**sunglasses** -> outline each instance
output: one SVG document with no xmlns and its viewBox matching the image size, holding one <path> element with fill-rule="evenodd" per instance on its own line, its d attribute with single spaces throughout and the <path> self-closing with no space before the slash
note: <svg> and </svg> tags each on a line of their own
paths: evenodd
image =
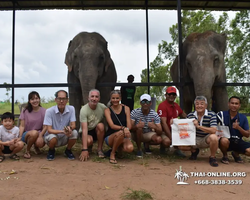
<svg viewBox="0 0 250 200">
<path fill-rule="evenodd" d="M 172 96 L 170 95 L 175 96 L 176 96 L 176 93 L 169 93 L 166 95 Z"/>
<path fill-rule="evenodd" d="M 145 104 L 149 105 L 151 102 L 152 101 L 143 100 L 142 99 L 141 104 Z"/>
</svg>

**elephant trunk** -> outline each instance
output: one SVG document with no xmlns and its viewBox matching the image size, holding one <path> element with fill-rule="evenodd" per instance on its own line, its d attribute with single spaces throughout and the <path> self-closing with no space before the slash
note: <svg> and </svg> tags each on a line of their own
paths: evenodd
<svg viewBox="0 0 250 200">
<path fill-rule="evenodd" d="M 94 70 L 97 67 L 93 66 L 91 66 L 85 67 L 87 66 L 82 66 L 79 68 L 83 69 L 87 69 L 89 70 L 84 70 L 81 72 L 80 70 L 81 77 L 80 81 L 82 92 L 83 103 L 85 104 L 89 102 L 88 101 L 89 91 L 96 88 L 96 83 L 98 75 Z M 92 72 L 91 70 L 92 68 Z"/>
</svg>

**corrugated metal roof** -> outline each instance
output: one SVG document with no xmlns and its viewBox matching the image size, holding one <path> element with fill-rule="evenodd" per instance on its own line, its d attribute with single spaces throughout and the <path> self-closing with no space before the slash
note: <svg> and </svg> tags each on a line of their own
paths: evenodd
<svg viewBox="0 0 250 200">
<path fill-rule="evenodd" d="M 148 8 L 151 9 L 170 9 L 168 10 L 176 9 L 177 5 L 177 1 L 165 0 L 91 0 L 66 1 L 62 0 L 42 1 L 36 0 L 0 0 L 0 10 L 12 10 L 15 3 L 16 10 L 31 10 L 54 9 L 76 9 L 89 10 L 102 9 L 100 10 L 107 9 L 116 9 L 120 10 L 127 9 L 145 9 L 146 5 L 146 2 L 148 2 Z M 219 0 L 215 1 L 203 0 L 182 0 L 181 3 L 182 9 L 195 9 L 218 10 L 235 10 L 250 9 L 250 0 Z"/>
</svg>

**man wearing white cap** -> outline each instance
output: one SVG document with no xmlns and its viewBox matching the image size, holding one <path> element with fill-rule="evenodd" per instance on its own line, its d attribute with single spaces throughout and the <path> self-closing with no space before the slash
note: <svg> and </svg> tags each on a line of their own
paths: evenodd
<svg viewBox="0 0 250 200">
<path fill-rule="evenodd" d="M 159 115 L 153 110 L 151 108 L 151 104 L 152 104 L 150 95 L 146 94 L 143 94 L 140 98 L 140 102 L 141 108 L 136 109 L 132 110 L 131 115 L 132 124 L 133 138 L 135 141 L 137 145 L 138 150 L 137 153 L 137 157 L 141 157 L 143 156 L 141 148 L 141 142 L 143 142 L 148 143 L 153 145 L 157 145 L 162 143 L 162 129 Z"/>
</svg>

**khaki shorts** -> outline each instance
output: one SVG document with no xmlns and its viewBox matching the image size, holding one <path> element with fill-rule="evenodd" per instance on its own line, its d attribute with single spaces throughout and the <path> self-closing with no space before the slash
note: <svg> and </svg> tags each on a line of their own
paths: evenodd
<svg viewBox="0 0 250 200">
<path fill-rule="evenodd" d="M 211 135 L 209 134 L 204 137 L 196 137 L 196 145 L 194 145 L 198 148 L 209 148 L 210 147 L 208 143 L 206 142 L 208 137 Z"/>
<path fill-rule="evenodd" d="M 150 142 L 152 137 L 152 136 L 156 134 L 156 132 L 149 132 L 147 133 L 143 133 L 142 143 L 143 142 Z M 133 133 L 135 132 L 131 133 L 131 136 L 132 140 L 136 141 L 135 140 L 135 133 Z M 162 134 L 161 136 L 163 140 L 167 137 L 165 134 Z"/>
<path fill-rule="evenodd" d="M 60 134 L 60 136 L 57 134 L 49 134 L 46 136 L 44 138 L 45 143 L 48 145 L 50 140 L 54 138 L 57 138 L 57 142 L 56 147 L 65 146 L 68 142 L 69 139 L 77 139 L 78 135 L 78 133 L 75 129 L 74 131 L 73 129 L 71 137 L 67 137 L 66 135 L 61 136 Z"/>
</svg>

